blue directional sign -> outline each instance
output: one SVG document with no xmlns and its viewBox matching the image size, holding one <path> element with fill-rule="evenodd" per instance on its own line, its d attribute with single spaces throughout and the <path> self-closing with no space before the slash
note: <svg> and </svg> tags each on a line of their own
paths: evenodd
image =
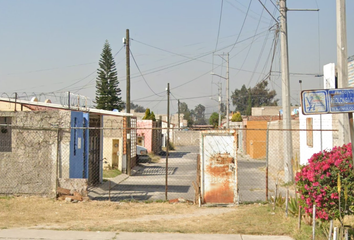
<svg viewBox="0 0 354 240">
<path fill-rule="evenodd" d="M 301 92 L 302 102 L 302 108 L 303 114 L 321 114 L 328 113 L 329 109 L 328 104 L 328 91 L 326 90 L 307 90 Z"/>
<path fill-rule="evenodd" d="M 301 92 L 302 109 L 303 115 L 314 114 L 339 113 L 354 112 L 354 89 L 352 88 L 350 89 L 333 89 L 311 90 L 306 90 Z"/>
<path fill-rule="evenodd" d="M 332 113 L 333 113 L 354 112 L 354 89 L 330 89 L 332 90 L 328 90 L 329 96 L 329 103 L 330 109 L 328 110 Z"/>
</svg>

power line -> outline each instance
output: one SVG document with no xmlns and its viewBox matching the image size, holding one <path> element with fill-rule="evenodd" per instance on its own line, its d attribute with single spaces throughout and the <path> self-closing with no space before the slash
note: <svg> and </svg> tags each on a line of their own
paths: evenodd
<svg viewBox="0 0 354 240">
<path fill-rule="evenodd" d="M 218 30 L 216 43 L 214 52 L 216 51 L 218 44 L 220 31 L 222 18 L 223 8 L 223 0 L 221 0 L 221 5 L 220 14 L 219 21 Z"/>
<path fill-rule="evenodd" d="M 15 73 L 11 73 L 3 75 L 0 75 L 1 76 L 7 76 L 21 74 L 28 74 L 40 72 L 56 70 L 62 69 L 64 68 L 68 68 L 75 67 L 88 65 L 96 63 L 97 62 L 88 62 L 90 63 L 85 63 L 72 65 L 61 67 L 50 68 L 44 69 L 35 70 L 31 71 Z"/>
<path fill-rule="evenodd" d="M 77 84 L 78 83 L 84 80 L 93 74 L 97 72 L 95 71 L 93 71 L 93 72 L 83 78 L 82 78 L 75 82 L 65 87 L 58 90 L 55 91 L 61 91 L 70 87 Z"/>
<path fill-rule="evenodd" d="M 261 4 L 263 7 L 274 20 L 275 22 L 279 22 L 278 21 L 269 11 L 266 7 L 261 1 L 262 0 L 258 0 Z"/>
<path fill-rule="evenodd" d="M 140 69 L 137 63 L 131 50 L 129 50 L 131 55 L 132 55 L 133 60 L 138 70 L 141 75 L 141 76 L 144 80 L 149 89 L 157 96 L 161 97 L 163 96 L 158 95 L 150 86 L 146 80 L 144 76 L 140 70 Z"/>
<path fill-rule="evenodd" d="M 93 74 L 96 73 L 96 69 L 95 71 L 91 73 L 85 77 L 81 79 L 80 79 L 77 81 L 65 87 L 58 90 L 56 91 L 61 91 L 70 87 L 77 84 L 78 83 L 84 80 Z M 118 55 L 118 53 L 122 50 L 124 46 L 114 55 L 114 57 Z M 76 91 L 78 91 L 82 89 L 83 89 L 83 87 L 80 89 Z M 90 83 L 92 81 L 91 79 Z"/>
<path fill-rule="evenodd" d="M 240 36 L 244 27 L 249 11 L 252 1 L 253 0 L 250 0 L 250 2 L 248 6 L 246 14 L 244 19 L 240 30 L 235 42 L 232 47 L 230 51 L 227 51 L 230 53 L 234 48 L 237 43 Z"/>
<path fill-rule="evenodd" d="M 227 3 L 228 3 L 233 7 L 241 12 L 245 14 L 245 11 L 244 11 L 230 2 L 231 1 L 227 1 Z M 253 19 L 257 20 L 259 19 L 255 17 L 250 14 L 249 15 L 249 17 Z M 250 11 L 250 13 L 254 13 L 256 15 L 260 15 L 256 12 L 252 11 L 252 9 L 248 10 Z M 239 1 L 236 2 L 243 6 L 247 8 L 248 7 L 241 2 L 237 2 Z M 265 20 L 269 20 L 268 19 L 264 17 L 262 17 L 266 19 L 264 20 L 262 19 L 263 24 L 264 23 L 268 23 L 268 21 L 266 22 Z"/>
<path fill-rule="evenodd" d="M 251 49 L 254 42 L 254 36 L 253 38 L 251 44 L 248 49 L 246 56 L 244 59 L 242 64 L 240 68 L 242 69 L 249 55 Z M 261 19 L 263 15 L 263 8 L 258 22 L 255 32 L 256 34 L 258 30 L 258 27 L 259 29 Z M 258 62 L 260 59 L 261 58 L 258 58 Z M 267 39 L 267 38 L 268 37 L 264 38 Z M 264 42 L 266 42 L 265 40 Z"/>
</svg>

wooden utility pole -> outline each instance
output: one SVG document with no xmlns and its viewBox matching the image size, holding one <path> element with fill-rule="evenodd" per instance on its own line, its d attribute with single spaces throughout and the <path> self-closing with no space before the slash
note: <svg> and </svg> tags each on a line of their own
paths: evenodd
<svg viewBox="0 0 354 240">
<path fill-rule="evenodd" d="M 165 198 L 166 202 L 168 199 L 168 167 L 169 149 L 169 140 L 170 122 L 170 86 L 168 82 L 167 89 L 167 135 L 166 152 L 166 162 L 165 169 L 166 167 L 165 174 L 166 172 L 165 179 Z"/>
<path fill-rule="evenodd" d="M 130 44 L 129 29 L 126 29 L 126 37 L 125 41 L 126 47 L 126 113 L 130 114 Z M 126 140 L 127 138 L 126 145 L 126 149 L 127 171 L 127 175 L 131 175 L 131 124 L 131 120 L 130 116 L 127 116 L 126 133 L 127 133 Z"/>
<path fill-rule="evenodd" d="M 180 130 L 180 100 L 178 100 L 178 130 Z"/>
<path fill-rule="evenodd" d="M 348 65 L 347 48 L 346 15 L 346 0 L 336 0 L 336 11 L 337 27 L 336 25 L 337 31 L 337 61 L 338 83 L 338 88 L 348 88 Z M 340 146 L 349 142 L 349 138 L 350 134 L 348 130 L 349 128 L 348 114 L 351 119 L 351 113 L 347 114 L 341 114 L 337 115 L 339 124 L 338 125 L 338 138 Z"/>
<path fill-rule="evenodd" d="M 227 53 L 227 64 L 226 81 L 226 99 L 227 97 L 226 105 L 227 103 L 226 108 L 226 117 L 227 125 L 227 129 L 229 129 L 229 53 Z"/>
<path fill-rule="evenodd" d="M 284 164 L 285 182 L 292 182 L 293 180 L 292 162 L 291 162 L 293 154 L 292 147 L 292 132 L 290 131 L 291 127 L 290 97 L 289 69 L 288 51 L 287 28 L 287 13 L 286 0 L 279 0 L 280 14 L 280 26 L 281 48 L 281 61 L 282 83 L 282 98 L 283 120 L 283 130 L 284 158 Z"/>
</svg>

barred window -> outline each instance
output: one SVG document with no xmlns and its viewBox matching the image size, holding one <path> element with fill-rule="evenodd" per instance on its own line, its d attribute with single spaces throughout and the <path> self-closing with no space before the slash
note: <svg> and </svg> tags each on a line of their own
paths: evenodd
<svg viewBox="0 0 354 240">
<path fill-rule="evenodd" d="M 11 117 L 0 117 L 0 152 L 11 152 L 12 150 L 12 140 L 11 121 Z"/>
</svg>

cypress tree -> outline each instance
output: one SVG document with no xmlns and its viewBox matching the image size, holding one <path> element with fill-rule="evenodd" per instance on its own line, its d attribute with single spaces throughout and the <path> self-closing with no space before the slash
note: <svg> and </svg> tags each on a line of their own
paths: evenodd
<svg viewBox="0 0 354 240">
<path fill-rule="evenodd" d="M 124 104 L 121 97 L 121 90 L 118 86 L 119 82 L 117 77 L 117 73 L 115 63 L 110 46 L 110 45 L 107 39 L 102 50 L 101 57 L 99 63 L 99 69 L 97 69 L 96 90 L 96 100 L 95 98 L 96 108 L 98 109 L 111 110 L 116 109 L 120 111 L 123 109 Z"/>
</svg>

